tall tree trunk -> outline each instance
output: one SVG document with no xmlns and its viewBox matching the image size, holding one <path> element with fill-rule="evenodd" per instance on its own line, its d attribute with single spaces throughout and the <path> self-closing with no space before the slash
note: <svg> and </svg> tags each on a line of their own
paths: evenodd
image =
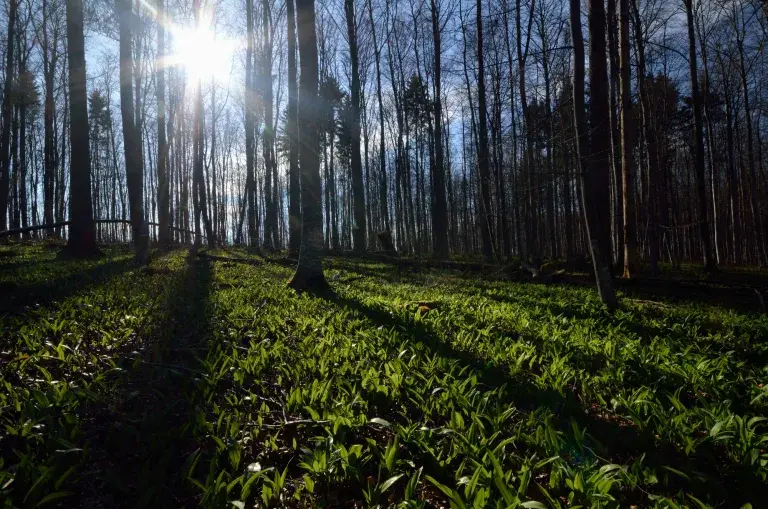
<svg viewBox="0 0 768 509">
<path fill-rule="evenodd" d="M 703 73 L 702 93 L 704 98 L 703 111 L 706 131 L 708 160 L 711 179 L 712 209 L 712 221 L 714 240 L 714 255 L 716 263 L 720 263 L 721 259 L 721 238 L 719 221 L 718 200 L 718 172 L 715 160 L 715 136 L 712 118 L 712 112 L 710 96 L 710 82 L 707 43 L 703 30 L 699 30 L 699 43 L 701 50 Z"/>
<path fill-rule="evenodd" d="M 70 223 L 67 249 L 74 257 L 87 257 L 97 255 L 99 251 L 96 244 L 91 196 L 89 132 L 88 125 L 86 78 L 84 35 L 84 17 L 82 0 L 67 0 L 66 5 L 69 81 L 69 105 L 70 123 L 69 127 L 71 154 L 70 163 Z"/>
<path fill-rule="evenodd" d="M 257 207 L 254 160 L 255 142 L 254 138 L 255 126 L 255 121 L 254 117 L 256 104 L 254 100 L 253 71 L 252 67 L 254 56 L 253 41 L 254 37 L 253 16 L 253 0 L 246 0 L 247 34 L 245 73 L 245 137 L 246 159 L 246 181 L 245 190 L 249 245 L 253 247 L 258 246 L 258 225 L 256 219 Z"/>
<path fill-rule="evenodd" d="M 117 13 L 119 20 L 120 31 L 119 35 L 120 67 L 120 99 L 124 146 L 126 175 L 133 241 L 135 246 L 136 262 L 144 265 L 148 260 L 148 236 L 144 222 L 143 191 L 143 175 L 141 163 L 141 148 L 139 144 L 140 132 L 135 121 L 138 115 L 134 110 L 132 85 L 133 81 L 133 68 L 131 27 L 133 15 L 132 11 L 131 0 L 117 0 Z"/>
<path fill-rule="evenodd" d="M 54 93 L 54 84 L 58 54 L 56 50 L 57 39 L 55 30 L 52 42 L 48 38 L 48 21 L 49 13 L 47 0 L 43 0 L 42 11 L 43 56 L 45 97 L 44 102 L 44 161 L 43 184 L 43 220 L 45 224 L 54 224 L 54 210 L 55 202 L 54 198 L 56 163 L 56 149 L 54 129 L 55 104 Z M 50 238 L 55 234 L 53 228 L 46 230 L 46 236 Z"/>
<path fill-rule="evenodd" d="M 193 148 L 193 203 L 195 203 L 196 243 L 200 244 L 200 228 L 199 221 L 202 215 L 202 223 L 209 246 L 213 247 L 215 242 L 208 210 L 207 188 L 203 170 L 204 128 L 204 114 L 202 92 L 202 80 L 198 77 L 195 87 L 195 91 L 193 101 L 194 105 Z M 193 5 L 195 17 L 195 26 L 199 29 L 201 21 L 201 0 L 194 0 Z"/>
<path fill-rule="evenodd" d="M 376 28 L 373 13 L 372 0 L 367 0 L 369 17 L 373 41 L 376 75 L 378 108 L 379 118 L 379 176 L 380 180 L 379 189 L 379 204 L 382 224 L 383 224 L 385 233 L 390 231 L 390 221 L 388 209 L 386 163 L 384 111 L 382 94 L 381 71 L 380 67 L 381 51 L 377 41 Z"/>
<path fill-rule="evenodd" d="M 491 214 L 489 180 L 488 142 L 487 123 L 486 94 L 484 73 L 485 69 L 484 61 L 482 0 L 477 0 L 476 9 L 477 36 L 478 98 L 478 130 L 479 136 L 478 167 L 480 183 L 481 207 L 480 219 L 482 236 L 483 254 L 487 260 L 493 260 L 493 252 L 490 228 Z"/>
<path fill-rule="evenodd" d="M 746 141 L 747 147 L 747 162 L 750 178 L 748 189 L 750 207 L 755 235 L 755 242 L 759 259 L 759 264 L 762 266 L 768 263 L 766 252 L 763 248 L 762 237 L 762 218 L 756 203 L 756 192 L 758 185 L 755 167 L 753 138 L 752 117 L 750 102 L 747 73 L 744 50 L 744 41 L 743 36 L 739 36 L 740 32 L 737 27 L 737 45 L 739 53 L 740 74 L 745 112 Z"/>
<path fill-rule="evenodd" d="M 360 149 L 361 136 L 360 129 L 360 82 L 358 58 L 357 30 L 354 4 L 354 0 L 345 0 L 344 6 L 345 10 L 350 54 L 351 80 L 350 92 L 351 108 L 350 128 L 351 134 L 351 173 L 354 214 L 353 239 L 355 251 L 364 251 L 366 247 L 366 213 L 362 164 Z"/>
<path fill-rule="evenodd" d="M 570 16 L 574 58 L 573 89 L 575 130 L 577 139 L 577 166 L 581 182 L 581 199 L 585 220 L 585 226 L 600 298 L 609 310 L 614 310 L 618 305 L 612 284 L 610 269 L 610 254 L 608 186 L 608 174 L 609 140 L 606 135 L 608 120 L 607 79 L 605 69 L 605 18 L 602 0 L 589 0 L 590 53 L 590 114 L 593 127 L 603 125 L 602 132 L 593 132 L 591 148 L 587 150 L 587 141 L 585 137 L 587 132 L 584 108 L 584 48 L 580 16 L 580 0 L 570 0 Z"/>
<path fill-rule="evenodd" d="M 634 162 L 632 156 L 632 124 L 633 120 L 632 111 L 630 71 L 629 12 L 629 0 L 620 0 L 619 15 L 620 34 L 619 38 L 620 54 L 620 94 L 621 108 L 620 112 L 621 134 L 621 144 L 622 188 L 624 259 L 624 277 L 630 278 L 636 276 L 638 268 L 636 225 L 633 188 L 634 184 Z"/>
<path fill-rule="evenodd" d="M 516 34 L 519 83 L 521 104 L 526 143 L 526 161 L 528 173 L 528 220 L 529 226 L 527 242 L 528 259 L 537 267 L 541 260 L 540 241 L 538 231 L 538 199 L 535 169 L 534 138 L 534 128 L 527 99 L 526 78 L 525 65 L 528 53 L 531 36 L 531 31 L 535 7 L 535 0 L 531 0 L 528 27 L 525 44 L 522 40 L 521 11 L 521 1 L 517 0 L 516 7 Z"/>
<path fill-rule="evenodd" d="M 270 23 L 270 9 L 268 0 L 263 0 L 262 5 L 263 56 L 262 65 L 262 98 L 265 115 L 263 132 L 262 137 L 263 155 L 265 170 L 264 193 L 265 199 L 264 244 L 267 249 L 274 250 L 279 247 L 277 239 L 277 203 L 275 192 L 278 184 L 275 177 L 274 131 L 272 61 L 272 43 Z"/>
<path fill-rule="evenodd" d="M 5 80 L 3 93 L 2 116 L 2 129 L 0 133 L 0 231 L 7 229 L 7 219 L 10 176 L 10 138 L 12 111 L 12 87 L 14 76 L 14 46 L 16 22 L 16 16 L 18 0 L 10 0 L 7 33 Z M 66 9 L 69 14 L 69 1 Z"/>
<path fill-rule="evenodd" d="M 166 138 L 166 132 L 165 117 L 166 113 L 165 96 L 165 15 L 164 0 L 158 0 L 157 47 L 156 81 L 157 104 L 157 128 L 158 132 L 157 155 L 157 175 L 158 189 L 157 196 L 158 218 L 158 241 L 161 247 L 167 247 L 170 242 L 170 202 L 168 168 L 167 162 L 168 158 L 168 148 Z"/>
<path fill-rule="evenodd" d="M 687 22 L 689 46 L 689 62 L 692 100 L 694 117 L 695 172 L 696 178 L 697 210 L 699 225 L 699 233 L 702 250 L 702 255 L 705 269 L 709 271 L 716 270 L 716 266 L 712 254 L 707 215 L 707 205 L 705 175 L 704 147 L 703 142 L 703 125 L 698 82 L 696 47 L 692 0 L 683 0 L 685 4 Z"/>
<path fill-rule="evenodd" d="M 441 39 L 440 16 L 438 8 L 438 0 L 430 0 L 431 9 L 434 55 L 434 146 L 435 166 L 431 169 L 433 190 L 432 195 L 434 201 L 432 205 L 432 223 L 433 255 L 438 258 L 444 258 L 448 256 L 448 227 L 445 178 L 444 148 L 443 147 L 441 61 Z"/>
<path fill-rule="evenodd" d="M 609 106 L 611 153 L 611 171 L 612 182 L 611 193 L 612 199 L 612 238 L 613 246 L 612 253 L 615 257 L 615 263 L 617 267 L 624 263 L 625 256 L 624 252 L 623 223 L 623 202 L 621 152 L 621 141 L 620 137 L 621 127 L 620 120 L 617 114 L 617 92 L 620 96 L 618 80 L 621 70 L 619 62 L 619 44 L 617 40 L 616 12 L 618 0 L 610 0 L 606 1 L 607 9 L 607 28 L 609 75 Z"/>
<path fill-rule="evenodd" d="M 631 0 L 633 14 L 636 49 L 638 64 L 638 83 L 639 101 L 642 112 L 642 138 L 646 147 L 647 157 L 645 168 L 645 178 L 640 179 L 644 187 L 642 192 L 644 207 L 641 216 L 642 222 L 646 222 L 648 226 L 647 232 L 650 260 L 650 269 L 655 274 L 658 270 L 659 249 L 658 244 L 658 227 L 656 199 L 656 190 L 653 185 L 659 172 L 658 166 L 657 145 L 656 141 L 657 135 L 651 123 L 651 100 L 648 95 L 646 83 L 645 48 L 645 42 L 637 0 Z"/>
<path fill-rule="evenodd" d="M 299 149 L 297 135 L 297 76 L 296 33 L 294 0 L 286 0 L 287 12 L 288 60 L 288 91 L 287 122 L 286 127 L 289 147 L 289 255 L 298 256 L 301 243 L 301 193 L 298 154 Z"/>
<path fill-rule="evenodd" d="M 317 127 L 319 123 L 318 92 L 318 60 L 315 23 L 314 0 L 297 0 L 296 4 L 298 27 L 298 44 L 300 63 L 299 106 L 298 116 L 299 124 L 302 218 L 302 237 L 300 254 L 297 269 L 290 283 L 291 287 L 297 290 L 323 290 L 328 286 L 323 273 L 322 260 L 323 236 L 322 228 L 321 187 L 319 171 L 319 139 Z"/>
</svg>

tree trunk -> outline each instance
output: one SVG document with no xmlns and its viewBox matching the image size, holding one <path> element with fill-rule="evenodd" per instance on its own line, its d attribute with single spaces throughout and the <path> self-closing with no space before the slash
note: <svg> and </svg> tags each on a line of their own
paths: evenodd
<svg viewBox="0 0 768 509">
<path fill-rule="evenodd" d="M 432 206 L 432 227 L 433 253 L 436 258 L 448 258 L 448 225 L 446 197 L 444 151 L 443 143 L 442 110 L 441 57 L 441 40 L 440 15 L 437 4 L 439 0 L 430 0 L 431 9 L 434 55 L 434 144 L 435 166 L 431 169 L 433 190 L 432 194 L 434 202 Z"/>
<path fill-rule="evenodd" d="M 91 196 L 89 139 L 84 38 L 84 17 L 82 0 L 67 0 L 66 5 L 69 81 L 70 145 L 71 149 L 70 172 L 70 222 L 67 249 L 74 257 L 87 257 L 98 255 L 99 251 L 96 244 Z"/>
<path fill-rule="evenodd" d="M 636 225 L 633 188 L 634 184 L 634 162 L 632 156 L 632 131 L 633 125 L 630 72 L 629 11 L 629 0 L 620 0 L 619 10 L 620 40 L 620 93 L 621 109 L 620 113 L 621 133 L 621 152 L 623 208 L 624 277 L 630 278 L 637 275 L 638 268 Z"/>
<path fill-rule="evenodd" d="M 705 270 L 711 271 L 717 269 L 712 254 L 707 215 L 707 208 L 703 135 L 703 125 L 698 82 L 696 47 L 692 0 L 684 0 L 686 12 L 689 44 L 689 62 L 692 100 L 694 117 L 695 171 L 696 178 L 697 210 L 699 225 L 699 234 L 702 250 L 702 254 Z"/>
<path fill-rule="evenodd" d="M 378 45 L 372 5 L 372 0 L 367 0 L 369 17 L 373 41 L 376 75 L 378 108 L 379 118 L 379 161 L 380 171 L 379 204 L 382 224 L 385 232 L 390 232 L 390 221 L 388 209 L 386 163 L 384 111 L 382 94 L 381 71 L 380 66 L 381 51 Z"/>
<path fill-rule="evenodd" d="M 323 273 L 322 260 L 323 235 L 322 231 L 321 186 L 319 171 L 319 140 L 317 127 L 319 123 L 318 94 L 318 61 L 315 22 L 314 0 L 297 0 L 296 4 L 298 27 L 298 44 L 300 63 L 299 106 L 298 115 L 299 125 L 302 219 L 302 238 L 298 266 L 289 286 L 297 290 L 323 290 L 328 286 Z"/>
<path fill-rule="evenodd" d="M 16 22 L 16 16 L 18 0 L 10 0 L 7 33 L 5 80 L 3 94 L 2 113 L 2 130 L 0 130 L 0 231 L 5 230 L 7 226 L 8 199 L 10 178 L 10 137 L 12 113 L 12 88 L 14 76 L 14 46 Z M 70 10 L 68 1 L 67 8 L 68 15 Z"/>
<path fill-rule="evenodd" d="M 590 114 L 593 127 L 603 125 L 602 132 L 593 132 L 591 148 L 587 150 L 587 141 L 585 137 L 587 132 L 584 108 L 584 48 L 580 16 L 580 0 L 570 0 L 570 17 L 574 56 L 573 88 L 575 129 L 577 140 L 577 166 L 581 182 L 581 198 L 587 236 L 600 298 L 609 310 L 615 309 L 618 305 L 612 284 L 610 269 L 610 254 L 608 186 L 609 142 L 605 132 L 608 124 L 607 76 L 605 70 L 605 18 L 602 0 L 589 0 L 590 53 Z"/>
<path fill-rule="evenodd" d="M 484 72 L 485 68 L 484 63 L 482 0 L 477 0 L 476 14 L 477 30 L 478 92 L 478 131 L 479 135 L 478 166 L 480 184 L 481 204 L 482 208 L 479 219 L 481 224 L 483 251 L 485 258 L 491 262 L 493 258 L 493 252 L 490 228 L 491 214 L 489 180 L 488 142 L 486 100 L 486 94 Z"/>
<path fill-rule="evenodd" d="M 301 193 L 298 155 L 297 122 L 297 76 L 296 33 L 294 0 L 286 0 L 287 14 L 288 60 L 288 97 L 286 130 L 288 135 L 289 163 L 289 256 L 299 256 L 301 240 Z"/>
<path fill-rule="evenodd" d="M 256 106 L 254 99 L 253 72 L 252 68 L 254 55 L 253 42 L 253 0 L 246 0 L 247 36 L 245 71 L 245 97 L 245 138 L 246 160 L 246 182 L 245 186 L 247 222 L 248 226 L 249 246 L 254 247 L 258 245 L 258 225 L 256 219 L 257 204 L 256 197 L 255 170 L 254 152 L 255 146 L 254 134 L 255 128 L 254 110 Z"/>
<path fill-rule="evenodd" d="M 166 134 L 165 117 L 166 113 L 165 96 L 165 72 L 164 68 L 165 48 L 165 17 L 164 0 L 158 0 L 157 47 L 158 54 L 156 67 L 157 119 L 158 140 L 157 149 L 157 177 L 158 187 L 157 196 L 158 218 L 158 241 L 161 247 L 167 247 L 170 242 L 170 201 L 167 157 L 168 159 L 168 148 L 166 140 Z"/>
<path fill-rule="evenodd" d="M 360 80 L 358 64 L 358 56 L 357 31 L 354 4 L 354 0 L 345 0 L 344 4 L 345 10 L 350 53 L 351 79 L 350 93 L 351 109 L 350 127 L 351 135 L 351 172 L 354 219 L 353 232 L 354 250 L 360 252 L 364 251 L 366 247 L 366 212 L 360 143 L 361 139 L 360 126 Z"/>
<path fill-rule="evenodd" d="M 140 264 L 146 264 L 148 260 L 148 237 L 144 223 L 143 192 L 143 174 L 140 162 L 141 156 L 141 149 L 139 143 L 140 132 L 135 122 L 138 113 L 134 111 L 133 95 L 132 91 L 133 75 L 132 41 L 131 28 L 133 14 L 130 0 L 117 0 L 117 13 L 119 18 L 120 32 L 119 36 L 120 64 L 120 95 L 126 175 L 133 241 L 135 246 L 136 262 Z"/>
<path fill-rule="evenodd" d="M 531 30 L 535 7 L 535 0 L 531 0 L 528 27 L 525 46 L 522 41 L 521 12 L 521 1 L 517 0 L 516 7 L 516 25 L 517 51 L 520 97 L 526 143 L 526 160 L 528 172 L 528 218 L 529 227 L 527 242 L 527 254 L 530 261 L 537 268 L 540 264 L 541 253 L 539 244 L 538 223 L 538 200 L 537 185 L 535 178 L 534 128 L 530 114 L 527 97 L 525 63 L 527 58 L 531 35 Z"/>
</svg>

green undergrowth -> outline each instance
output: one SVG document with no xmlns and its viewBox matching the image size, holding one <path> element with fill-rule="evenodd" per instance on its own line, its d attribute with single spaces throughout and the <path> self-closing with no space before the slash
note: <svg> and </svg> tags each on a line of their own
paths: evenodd
<svg viewBox="0 0 768 509">
<path fill-rule="evenodd" d="M 328 296 L 298 295 L 286 286 L 292 270 L 236 249 L 190 255 L 185 249 L 153 254 L 151 266 L 138 269 L 125 247 L 107 247 L 99 259 L 80 263 L 58 258 L 56 249 L 33 245 L 0 248 L 0 507 L 527 507 L 768 507 L 768 386 L 768 317 L 691 303 L 624 299 L 623 307 L 612 316 L 603 311 L 592 288 L 482 280 L 446 271 L 416 271 L 356 260 L 327 259 L 326 275 L 334 291 Z"/>
</svg>

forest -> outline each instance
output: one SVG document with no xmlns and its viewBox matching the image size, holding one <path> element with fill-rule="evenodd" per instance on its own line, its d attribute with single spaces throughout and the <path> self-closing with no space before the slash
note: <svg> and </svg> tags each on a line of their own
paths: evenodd
<svg viewBox="0 0 768 509">
<path fill-rule="evenodd" d="M 0 0 L 0 507 L 396 507 L 401 508 L 768 507 L 768 3 L 748 0 Z"/>
</svg>

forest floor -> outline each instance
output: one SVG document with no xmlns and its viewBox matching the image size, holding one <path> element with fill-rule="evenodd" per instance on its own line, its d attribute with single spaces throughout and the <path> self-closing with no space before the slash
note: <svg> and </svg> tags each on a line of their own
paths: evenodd
<svg viewBox="0 0 768 509">
<path fill-rule="evenodd" d="M 712 303 L 710 290 L 667 293 L 621 285 L 622 307 L 611 316 L 601 308 L 594 289 L 582 284 L 536 284 L 447 270 L 394 267 L 385 263 L 337 258 L 326 260 L 326 274 L 334 292 L 323 296 L 298 295 L 285 286 L 293 270 L 242 250 L 154 253 L 150 267 L 136 268 L 126 247 L 104 247 L 101 259 L 85 262 L 60 259 L 56 244 L 0 245 L 0 507 L 374 507 L 751 507 L 768 507 L 768 316 L 730 302 Z M 730 279 L 751 281 L 761 274 L 741 272 Z"/>
</svg>

